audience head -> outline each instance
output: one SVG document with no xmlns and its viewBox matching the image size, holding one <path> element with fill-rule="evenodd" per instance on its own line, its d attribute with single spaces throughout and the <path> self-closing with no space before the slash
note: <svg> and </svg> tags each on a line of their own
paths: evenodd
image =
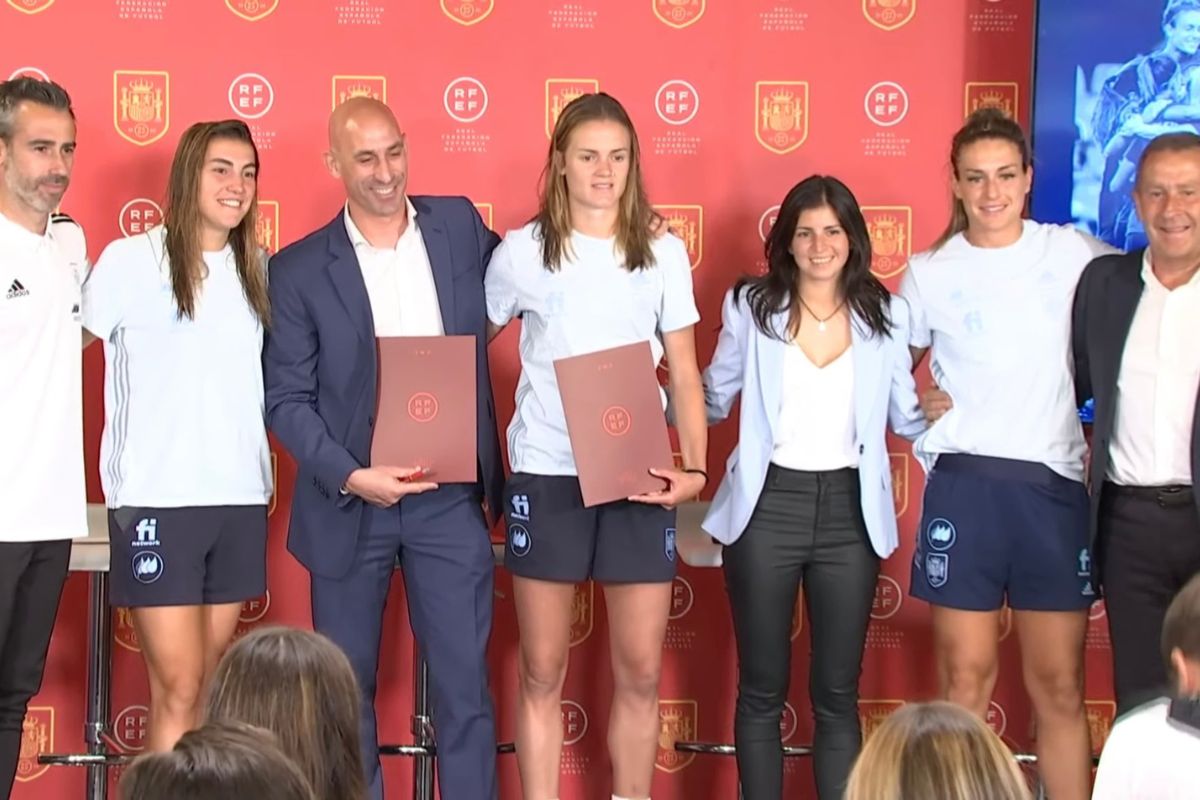
<svg viewBox="0 0 1200 800">
<path fill-rule="evenodd" d="M 211 723 L 184 734 L 170 752 L 145 755 L 135 760 L 122 776 L 119 786 L 120 800 L 318 800 L 302 772 L 283 752 L 270 732 L 252 726 L 229 723 Z"/>
<path fill-rule="evenodd" d="M 310 631 L 273 626 L 256 629 L 232 645 L 219 664 L 210 689 L 206 717 L 213 721 L 236 721 L 266 728 L 275 734 L 282 748 L 301 768 L 321 800 L 362 800 L 366 794 L 360 751 L 360 698 L 352 667 L 343 652 L 327 638 Z"/>
<path fill-rule="evenodd" d="M 1012 754 L 1000 739 L 983 721 L 959 706 L 944 702 L 908 704 L 887 718 L 865 743 L 848 783 L 845 800 L 1019 800 L 1030 800 L 1030 793 Z"/>
<path fill-rule="evenodd" d="M 1162 633 L 1162 651 L 1173 690 L 1181 697 L 1200 697 L 1200 574 L 1196 574 L 1174 598 L 1165 615 Z"/>
</svg>

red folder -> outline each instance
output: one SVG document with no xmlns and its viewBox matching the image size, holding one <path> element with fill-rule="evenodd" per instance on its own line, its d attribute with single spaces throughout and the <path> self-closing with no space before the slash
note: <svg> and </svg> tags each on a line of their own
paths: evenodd
<svg viewBox="0 0 1200 800">
<path fill-rule="evenodd" d="M 554 364 L 585 507 L 589 507 L 639 494 L 666 489 L 666 482 L 647 473 L 649 468 L 672 468 L 673 460 L 654 362 L 648 341 L 558 360 Z"/>
<path fill-rule="evenodd" d="M 371 452 L 371 466 L 419 467 L 429 474 L 427 480 L 439 483 L 474 483 L 477 479 L 477 414 L 475 336 L 441 336 L 437 337 L 378 337 L 378 400 Z"/>
</svg>

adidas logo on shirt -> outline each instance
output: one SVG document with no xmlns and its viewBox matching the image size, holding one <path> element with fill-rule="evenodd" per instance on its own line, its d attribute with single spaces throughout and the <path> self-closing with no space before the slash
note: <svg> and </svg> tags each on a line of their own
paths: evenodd
<svg viewBox="0 0 1200 800">
<path fill-rule="evenodd" d="M 7 292 L 6 299 L 10 300 L 20 297 L 27 296 L 29 293 L 19 280 L 14 280 Z"/>
</svg>

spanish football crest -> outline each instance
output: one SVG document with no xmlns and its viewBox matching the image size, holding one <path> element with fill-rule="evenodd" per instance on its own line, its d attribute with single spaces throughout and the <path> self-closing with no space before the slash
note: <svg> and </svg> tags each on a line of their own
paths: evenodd
<svg viewBox="0 0 1200 800">
<path fill-rule="evenodd" d="M 862 0 L 862 6 L 865 16 L 873 25 L 888 31 L 896 30 L 911 21 L 916 12 L 917 0 Z"/>
<path fill-rule="evenodd" d="M 655 767 L 663 772 L 674 773 L 687 767 L 695 758 L 695 753 L 687 753 L 676 751 L 675 744 L 679 741 L 692 741 L 696 740 L 698 709 L 697 701 L 693 700 L 659 700 L 660 729 Z"/>
<path fill-rule="evenodd" d="M 51 7 L 56 0 L 8 0 L 8 4 L 17 10 L 30 15 L 42 12 Z"/>
<path fill-rule="evenodd" d="M 256 230 L 256 236 L 259 246 L 273 254 L 279 250 L 279 235 L 278 231 L 280 206 L 278 201 L 264 200 L 258 200 L 258 214 Z M 276 455 L 272 451 L 272 466 L 273 476 L 277 475 Z M 275 499 L 273 492 L 268 513 L 274 510 Z"/>
<path fill-rule="evenodd" d="M 256 22 L 272 14 L 279 6 L 281 0 L 225 0 L 226 7 L 237 16 L 248 21 Z"/>
<path fill-rule="evenodd" d="M 989 107 L 998 108 L 1010 117 L 1016 117 L 1019 106 L 1019 85 L 1015 82 L 966 82 L 964 96 L 964 117 L 968 116 L 980 108 Z"/>
<path fill-rule="evenodd" d="M 889 453 L 889 459 L 892 477 L 893 498 L 896 516 L 900 517 L 907 511 L 909 502 L 910 474 L 910 462 L 906 452 Z"/>
<path fill-rule="evenodd" d="M 546 80 L 545 89 L 545 130 L 548 138 L 552 137 L 555 124 L 563 109 L 573 100 L 585 94 L 599 92 L 599 80 L 587 78 L 575 79 L 553 78 Z"/>
<path fill-rule="evenodd" d="M 445 15 L 451 19 L 463 25 L 473 25 L 482 21 L 489 16 L 495 5 L 495 0 L 441 0 L 441 7 Z"/>
<path fill-rule="evenodd" d="M 148 145 L 161 139 L 169 129 L 170 109 L 169 72 L 161 71 L 117 70 L 114 74 L 114 124 L 119 134 L 128 141 L 141 146 Z"/>
<path fill-rule="evenodd" d="M 22 725 L 16 776 L 16 781 L 25 782 L 35 780 L 48 770 L 49 765 L 40 765 L 37 760 L 39 755 L 52 752 L 54 748 L 55 709 L 49 706 L 39 707 L 29 706 L 27 710 Z"/>
<path fill-rule="evenodd" d="M 911 255 L 912 211 L 908 206 L 863 206 L 862 210 L 869 232 L 872 249 L 871 272 L 883 280 L 899 274 L 904 270 Z"/>
<path fill-rule="evenodd" d="M 346 100 L 357 97 L 369 97 L 387 103 L 387 90 L 386 77 L 382 76 L 340 75 L 333 75 L 332 80 L 332 101 L 331 108 L 335 108 Z"/>
<path fill-rule="evenodd" d="M 705 0 L 651 0 L 655 16 L 666 25 L 675 28 L 684 28 L 693 24 L 703 16 L 706 5 Z"/>
<path fill-rule="evenodd" d="M 1091 752 L 1101 752 L 1112 729 L 1116 714 L 1116 703 L 1111 701 L 1085 700 L 1085 709 L 1088 725 L 1091 744 Z"/>
<path fill-rule="evenodd" d="M 493 204 L 489 202 L 475 202 L 474 204 L 482 219 L 485 226 L 494 231 L 494 211 Z"/>
<path fill-rule="evenodd" d="M 570 630 L 569 646 L 573 647 L 585 641 L 592 634 L 594 615 L 594 583 L 590 580 L 576 584 L 572 604 L 572 612 Z"/>
<path fill-rule="evenodd" d="M 904 700 L 875 700 L 859 699 L 858 705 L 863 741 L 867 739 L 883 721 L 895 711 L 904 705 Z"/>
<path fill-rule="evenodd" d="M 704 230 L 703 207 L 699 205 L 655 205 L 654 208 L 664 217 L 670 231 L 682 240 L 687 248 L 690 264 L 693 271 L 700 264 L 703 254 L 703 234 Z"/>
<path fill-rule="evenodd" d="M 779 154 L 785 154 L 798 148 L 806 141 L 808 134 L 809 85 L 807 81 L 758 81 L 756 85 L 756 138 L 766 149 Z"/>
</svg>

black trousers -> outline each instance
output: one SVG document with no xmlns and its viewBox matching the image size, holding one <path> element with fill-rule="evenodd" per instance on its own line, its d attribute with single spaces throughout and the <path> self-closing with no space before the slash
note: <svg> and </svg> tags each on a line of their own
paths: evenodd
<svg viewBox="0 0 1200 800">
<path fill-rule="evenodd" d="M 745 800 L 781 800 L 783 771 L 780 722 L 789 687 L 791 652 L 791 625 L 799 587 L 804 588 L 812 652 L 809 693 L 815 719 L 814 764 L 819 798 L 823 800 L 839 800 L 862 740 L 857 704 L 863 649 L 880 563 L 869 542 L 861 513 L 858 471 L 802 472 L 771 466 L 754 514 L 742 536 L 724 551 L 724 567 L 738 651 L 739 675 L 735 722 L 735 741 L 740 782 Z"/>
<path fill-rule="evenodd" d="M 1122 487 L 1106 483 L 1101 497 L 1098 548 L 1114 664 L 1114 685 L 1119 713 L 1168 692 L 1166 669 L 1161 651 L 1160 640 L 1164 615 L 1175 594 L 1200 570 L 1200 518 L 1190 490 L 1168 492 Z"/>
<path fill-rule="evenodd" d="M 29 700 L 40 690 L 45 661 L 70 558 L 70 540 L 42 542 L 0 542 L 0 797 L 8 797 L 11 791 L 19 757 L 23 722 Z"/>
</svg>

